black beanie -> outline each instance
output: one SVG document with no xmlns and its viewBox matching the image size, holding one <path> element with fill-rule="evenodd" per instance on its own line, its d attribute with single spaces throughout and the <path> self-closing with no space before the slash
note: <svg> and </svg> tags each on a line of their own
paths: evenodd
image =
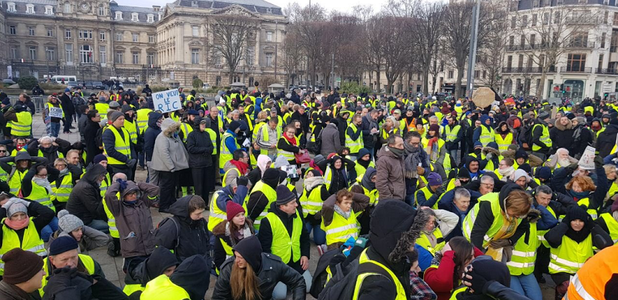
<svg viewBox="0 0 618 300">
<path fill-rule="evenodd" d="M 466 178 L 470 179 L 470 174 L 466 167 L 465 169 L 464 167 L 460 168 L 458 173 L 457 178 Z"/>
<path fill-rule="evenodd" d="M 166 269 L 172 266 L 178 265 L 179 263 L 175 255 L 168 249 L 164 247 L 156 247 L 145 263 L 147 274 L 150 280 L 155 278 L 164 273 Z"/>
<path fill-rule="evenodd" d="M 276 205 L 284 205 L 288 203 L 289 202 L 296 200 L 296 196 L 290 191 L 288 187 L 283 185 L 279 185 L 278 187 L 277 185 L 276 192 L 277 196 Z"/>
<path fill-rule="evenodd" d="M 232 121 L 230 124 L 228 129 L 233 132 L 237 131 L 235 130 L 238 129 L 241 125 L 241 123 L 237 121 Z"/>
<path fill-rule="evenodd" d="M 478 257 L 474 259 L 472 263 L 473 269 L 474 274 L 482 276 L 486 281 L 494 280 L 498 282 L 507 287 L 510 287 L 510 273 L 508 267 L 504 263 L 493 260 L 491 257 L 483 255 Z"/>
<path fill-rule="evenodd" d="M 280 174 L 278 169 L 274 168 L 268 168 L 264 173 L 262 177 L 262 181 L 266 184 L 275 189 L 279 183 L 279 178 Z"/>
<path fill-rule="evenodd" d="M 580 206 L 574 205 L 572 205 L 567 212 L 566 217 L 565 215 L 564 221 L 569 222 L 578 219 L 584 222 L 588 221 L 588 214 L 585 210 L 585 209 Z"/>
<path fill-rule="evenodd" d="M 243 258 L 253 269 L 256 274 L 259 272 L 261 265 L 262 259 L 261 255 L 262 251 L 262 247 L 260 242 L 258 238 L 254 235 L 243 239 L 233 248 L 234 251 L 239 253 Z"/>
<path fill-rule="evenodd" d="M 372 245 L 384 259 L 388 259 L 390 253 L 394 249 L 402 234 L 410 229 L 414 221 L 416 214 L 415 209 L 401 200 L 393 199 L 381 199 L 379 203 L 374 210 L 371 216 L 370 225 L 370 240 Z"/>
<path fill-rule="evenodd" d="M 52 256 L 64 253 L 65 252 L 72 250 L 79 248 L 78 247 L 77 241 L 73 238 L 69 236 L 61 236 L 53 241 L 50 245 L 49 248 L 49 255 Z"/>
</svg>

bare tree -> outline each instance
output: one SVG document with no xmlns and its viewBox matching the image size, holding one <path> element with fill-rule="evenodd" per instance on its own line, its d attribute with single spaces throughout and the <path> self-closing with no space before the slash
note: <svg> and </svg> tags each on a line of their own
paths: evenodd
<svg viewBox="0 0 618 300">
<path fill-rule="evenodd" d="M 393 83 L 405 72 L 406 66 L 409 66 L 408 60 L 409 58 L 409 36 L 408 25 L 409 19 L 407 18 L 385 16 L 381 18 L 380 24 L 387 33 L 389 33 L 382 37 L 384 38 L 382 50 L 383 50 L 383 58 L 385 75 L 387 80 L 387 92 L 393 92 Z"/>
<path fill-rule="evenodd" d="M 236 70 L 245 55 L 248 41 L 255 36 L 256 24 L 249 16 L 243 15 L 225 15 L 218 15 L 212 19 L 213 21 L 212 25 L 213 39 L 212 48 L 221 54 L 225 60 L 229 71 L 229 83 L 232 83 Z"/>
<path fill-rule="evenodd" d="M 384 35 L 387 34 L 381 23 L 382 18 L 377 16 L 369 19 L 365 26 L 365 36 L 367 43 L 367 47 L 363 47 L 370 74 L 374 72 L 376 73 L 377 88 L 374 87 L 379 93 L 381 89 L 381 73 L 383 62 Z"/>
<path fill-rule="evenodd" d="M 302 64 L 303 59 L 303 55 L 301 49 L 298 45 L 300 41 L 299 40 L 298 31 L 290 31 L 285 37 L 283 53 L 284 54 L 283 61 L 283 67 L 285 70 L 287 75 L 286 78 L 286 87 L 290 84 L 296 84 L 295 80 L 298 75 L 300 69 Z"/>
<path fill-rule="evenodd" d="M 419 69 L 423 77 L 423 93 L 428 94 L 429 86 L 428 88 L 430 69 L 437 69 L 436 55 L 438 51 L 439 42 L 442 36 L 442 29 L 444 21 L 445 9 L 444 5 L 440 3 L 419 3 L 414 10 L 414 15 L 410 23 L 410 30 L 412 37 L 411 41 L 414 45 L 414 56 L 419 65 Z"/>
</svg>

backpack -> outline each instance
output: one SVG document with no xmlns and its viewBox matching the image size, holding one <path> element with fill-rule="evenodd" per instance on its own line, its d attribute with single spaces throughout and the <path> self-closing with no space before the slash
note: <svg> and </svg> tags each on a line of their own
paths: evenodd
<svg viewBox="0 0 618 300">
<path fill-rule="evenodd" d="M 523 127 L 523 131 L 521 137 L 522 147 L 526 150 L 531 150 L 532 146 L 532 134 L 534 125 L 528 125 Z"/>
<path fill-rule="evenodd" d="M 315 139 L 315 142 L 311 141 L 308 141 L 306 146 L 308 151 L 314 154 L 320 154 L 322 145 L 322 133 L 324 129 L 323 127 L 322 129 L 318 135 Z"/>
<path fill-rule="evenodd" d="M 178 249 L 179 243 L 180 227 L 178 223 L 174 217 L 167 217 L 158 223 L 154 233 L 156 237 L 158 235 L 159 229 L 159 228 L 169 220 L 171 220 L 174 225 L 175 225 L 177 234 L 176 235 L 176 244 L 174 247 L 174 249 L 169 249 L 176 251 L 177 247 Z"/>
<path fill-rule="evenodd" d="M 318 300 L 338 300 L 343 299 L 347 300 L 353 298 L 358 275 L 365 273 L 376 273 L 391 279 L 391 276 L 384 269 L 373 263 L 367 263 L 359 264 L 358 259 L 356 259 L 346 265 L 339 263 L 334 266 L 334 270 L 331 268 L 333 275 L 330 281 L 326 285 L 319 295 Z"/>
<path fill-rule="evenodd" d="M 108 125 L 105 125 L 97 130 L 95 137 L 95 143 L 97 147 L 101 150 L 103 150 L 103 146 L 102 137 L 103 131 L 106 129 Z"/>
</svg>

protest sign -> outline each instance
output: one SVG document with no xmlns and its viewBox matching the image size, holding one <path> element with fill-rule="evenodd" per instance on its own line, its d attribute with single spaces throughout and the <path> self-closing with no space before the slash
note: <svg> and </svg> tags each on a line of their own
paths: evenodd
<svg viewBox="0 0 618 300">
<path fill-rule="evenodd" d="M 583 154 L 578 163 L 579 166 L 583 169 L 591 170 L 596 168 L 595 167 L 594 161 L 595 155 L 595 148 L 590 146 L 587 146 L 584 153 Z"/>
<path fill-rule="evenodd" d="M 170 90 L 154 93 L 152 95 L 155 110 L 161 111 L 162 113 L 166 113 L 178 110 L 180 110 L 182 107 L 179 91 L 175 89 L 174 90 Z"/>
<path fill-rule="evenodd" d="M 63 112 L 62 108 L 56 107 L 49 107 L 49 116 L 55 118 L 62 118 L 63 116 Z"/>
</svg>

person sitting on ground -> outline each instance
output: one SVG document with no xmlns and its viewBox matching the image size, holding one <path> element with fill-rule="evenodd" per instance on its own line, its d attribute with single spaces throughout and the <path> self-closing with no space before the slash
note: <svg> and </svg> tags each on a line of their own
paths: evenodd
<svg viewBox="0 0 618 300">
<path fill-rule="evenodd" d="M 42 279 L 45 275 L 43 268 L 43 259 L 35 253 L 18 248 L 15 248 L 3 254 L 4 268 L 5 272 L 3 278 L 0 282 L 0 298 L 6 300 L 30 300 L 34 298 L 31 295 L 41 288 Z"/>
<path fill-rule="evenodd" d="M 109 228 L 107 222 L 107 217 L 104 210 L 100 189 L 100 186 L 107 174 L 107 169 L 103 166 L 99 164 L 95 164 L 90 167 L 72 190 L 67 203 L 66 208 L 69 212 L 82 220 L 84 224 L 105 233 L 109 233 Z"/>
<path fill-rule="evenodd" d="M 89 251 L 101 247 L 106 246 L 111 242 L 111 238 L 104 233 L 93 228 L 84 225 L 82 220 L 71 214 L 66 210 L 61 210 L 58 214 L 58 225 L 59 229 L 52 234 L 49 241 L 50 245 L 56 238 L 63 236 L 69 236 L 75 239 L 79 245 L 78 252 L 80 253 Z"/>
<path fill-rule="evenodd" d="M 490 256 L 480 256 L 475 259 L 466 270 L 462 282 L 462 286 L 453 291 L 451 298 L 455 300 L 464 299 L 470 299 L 489 300 L 493 299 L 504 300 L 529 300 L 529 298 L 520 294 L 509 288 L 510 284 L 510 276 L 509 271 L 505 264 L 497 261 L 492 260 Z"/>
<path fill-rule="evenodd" d="M 139 299 L 148 282 L 156 278 L 161 275 L 171 276 L 173 274 L 179 263 L 175 255 L 168 249 L 164 247 L 157 247 L 148 258 L 137 266 L 134 273 L 135 277 L 135 281 L 139 283 L 125 285 L 123 292 L 131 298 L 129 299 Z"/>
<path fill-rule="evenodd" d="M 169 277 L 165 273 L 150 281 L 146 286 L 142 294 L 140 299 L 178 299 L 203 300 L 208 289 L 209 271 L 210 267 L 202 255 L 194 255 L 182 262 Z"/>
<path fill-rule="evenodd" d="M 214 259 L 215 265 L 219 271 L 221 266 L 228 258 L 233 257 L 233 247 L 244 238 L 254 235 L 254 230 L 250 219 L 247 218 L 243 207 L 235 202 L 229 201 L 227 203 L 226 210 L 227 220 L 218 224 L 212 231 L 215 237 L 214 254 Z"/>
</svg>

